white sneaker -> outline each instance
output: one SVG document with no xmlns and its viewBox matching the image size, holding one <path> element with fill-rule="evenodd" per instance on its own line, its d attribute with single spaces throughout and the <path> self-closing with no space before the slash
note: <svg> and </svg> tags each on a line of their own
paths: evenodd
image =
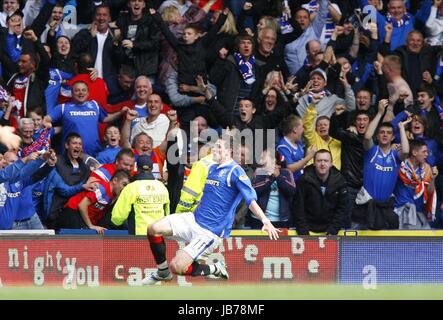
<svg viewBox="0 0 443 320">
<path fill-rule="evenodd" d="M 162 281 L 168 282 L 168 281 L 172 280 L 173 276 L 172 273 L 168 273 L 168 275 L 164 277 L 159 275 L 158 272 L 159 271 L 156 271 L 150 275 L 142 280 L 142 285 L 154 285 Z"/>
<path fill-rule="evenodd" d="M 223 261 L 219 261 L 215 263 L 215 265 L 217 270 L 216 271 L 213 275 L 220 279 L 228 280 L 229 279 L 229 275 L 227 271 L 227 268 L 224 262 Z"/>
</svg>

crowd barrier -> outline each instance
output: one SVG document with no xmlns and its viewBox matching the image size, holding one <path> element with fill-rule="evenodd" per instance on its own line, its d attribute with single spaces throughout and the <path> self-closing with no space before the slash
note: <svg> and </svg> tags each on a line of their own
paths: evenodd
<svg viewBox="0 0 443 320">
<path fill-rule="evenodd" d="M 318 236 L 297 236 L 288 231 L 277 241 L 271 241 L 259 231 L 233 231 L 232 238 L 224 239 L 222 245 L 208 258 L 208 264 L 224 258 L 229 268 L 230 278 L 229 283 L 247 283 L 262 284 L 272 282 L 288 283 L 347 284 L 405 284 L 420 283 L 443 284 L 443 236 L 441 231 L 409 231 L 405 232 L 377 231 L 375 236 L 369 232 L 346 232 L 341 236 L 332 237 Z M 5 234 L 0 236 L 0 285 L 4 287 L 21 285 L 74 287 L 81 286 L 93 287 L 122 285 L 129 286 L 140 286 L 142 278 L 155 270 L 155 262 L 150 251 L 148 242 L 145 237 L 122 236 L 74 235 L 27 235 L 21 234 Z M 217 280 L 199 277 L 191 277 L 179 276 L 174 278 L 175 284 L 182 286 L 191 286 L 195 284 L 212 284 Z M 167 240 L 167 256 L 169 260 L 184 243 Z"/>
</svg>

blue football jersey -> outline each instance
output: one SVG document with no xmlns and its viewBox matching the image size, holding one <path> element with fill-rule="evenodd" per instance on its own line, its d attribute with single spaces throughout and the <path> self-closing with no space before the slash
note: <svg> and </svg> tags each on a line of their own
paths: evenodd
<svg viewBox="0 0 443 320">
<path fill-rule="evenodd" d="M 299 142 L 295 145 L 288 140 L 288 139 L 284 137 L 280 139 L 280 140 L 277 146 L 277 150 L 280 155 L 285 159 L 286 164 L 292 164 L 298 162 L 304 158 L 304 146 L 302 142 Z M 303 168 L 301 170 L 294 172 L 294 179 L 297 180 L 303 173 Z"/>
<path fill-rule="evenodd" d="M 210 167 L 203 192 L 200 206 L 195 210 L 195 220 L 199 225 L 217 235 L 224 237 L 228 237 L 230 233 L 235 215 L 236 209 L 242 198 L 244 198 L 247 205 L 249 206 L 251 202 L 257 200 L 257 196 L 249 178 L 241 167 L 233 160 L 231 162 L 221 165 L 215 164 Z"/>
<path fill-rule="evenodd" d="M 94 157 L 100 150 L 100 145 L 98 127 L 98 123 L 103 121 L 106 116 L 106 112 L 98 106 L 97 102 L 90 100 L 81 105 L 73 103 L 67 103 L 56 106 L 53 111 L 49 113 L 54 123 L 61 122 L 63 130 L 63 146 L 66 139 L 67 135 L 73 132 L 78 133 L 82 138 L 84 152 Z"/>
<path fill-rule="evenodd" d="M 398 152 L 392 149 L 386 154 L 384 154 L 378 145 L 374 144 L 373 147 L 364 154 L 364 175 L 363 183 L 365 188 L 374 200 L 381 201 L 387 201 L 393 192 L 396 184 L 401 161 L 398 155 Z"/>
</svg>

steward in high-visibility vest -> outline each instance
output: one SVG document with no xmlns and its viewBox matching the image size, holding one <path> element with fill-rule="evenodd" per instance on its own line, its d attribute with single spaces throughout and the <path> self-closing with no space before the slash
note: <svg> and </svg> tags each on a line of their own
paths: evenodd
<svg viewBox="0 0 443 320">
<path fill-rule="evenodd" d="M 176 209 L 176 213 L 190 212 L 194 212 L 198 205 L 203 194 L 203 191 L 210 166 L 215 164 L 212 154 L 207 156 L 196 162 L 192 166 L 191 171 L 185 182 L 181 191 L 180 199 Z"/>
<path fill-rule="evenodd" d="M 122 191 L 118 199 L 113 208 L 111 220 L 115 225 L 121 225 L 124 221 L 128 220 L 128 228 L 129 234 L 142 235 L 147 235 L 147 230 L 150 225 L 170 213 L 170 202 L 168 190 L 162 182 L 155 179 L 151 172 L 153 165 L 152 159 L 149 156 L 143 155 L 138 158 L 137 163 L 138 173 L 134 181 L 126 186 Z M 133 220 L 127 218 L 132 212 L 134 216 Z"/>
</svg>

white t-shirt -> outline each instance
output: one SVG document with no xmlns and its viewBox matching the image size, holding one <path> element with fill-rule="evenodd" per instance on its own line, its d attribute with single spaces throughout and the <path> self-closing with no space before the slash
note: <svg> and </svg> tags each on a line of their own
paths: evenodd
<svg viewBox="0 0 443 320">
<path fill-rule="evenodd" d="M 104 44 L 109 33 L 109 29 L 106 33 L 102 33 L 98 32 L 96 36 L 97 38 L 98 47 L 96 59 L 94 67 L 98 70 L 98 76 L 103 79 L 103 52 Z"/>
<path fill-rule="evenodd" d="M 144 132 L 150 136 L 153 140 L 153 148 L 159 146 L 166 136 L 169 126 L 169 120 L 166 115 L 160 114 L 156 120 L 152 122 L 148 123 L 146 117 L 141 119 L 139 123 L 134 126 L 131 133 L 131 142 L 133 139 L 139 132 Z"/>
</svg>

